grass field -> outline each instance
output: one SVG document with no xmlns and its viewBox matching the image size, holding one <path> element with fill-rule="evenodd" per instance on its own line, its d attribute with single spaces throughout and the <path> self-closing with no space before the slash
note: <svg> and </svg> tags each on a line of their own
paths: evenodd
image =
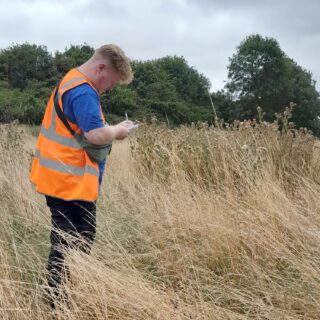
<svg viewBox="0 0 320 320">
<path fill-rule="evenodd" d="M 72 251 L 67 258 L 72 276 L 66 287 L 71 299 L 71 308 L 62 307 L 57 319 L 108 319 L 113 320 L 186 319 L 320 319 L 320 142 L 306 131 L 286 130 L 281 134 L 275 123 L 240 122 L 226 129 L 197 125 L 175 129 L 153 125 L 143 127 L 128 141 L 116 142 L 108 162 L 97 210 L 97 236 L 91 256 Z M 33 149 L 35 144 L 34 129 L 12 125 L 0 127 L 0 174 L 1 204 L 0 235 L 0 318 L 8 320 L 37 319 L 51 319 L 50 310 L 44 300 L 46 262 L 49 249 L 50 215 L 42 196 L 35 193 L 28 180 Z"/>
</svg>

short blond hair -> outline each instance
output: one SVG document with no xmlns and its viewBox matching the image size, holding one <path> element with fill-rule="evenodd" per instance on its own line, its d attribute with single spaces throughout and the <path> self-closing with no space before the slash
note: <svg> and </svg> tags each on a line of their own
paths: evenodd
<svg viewBox="0 0 320 320">
<path fill-rule="evenodd" d="M 113 44 L 107 44 L 109 45 L 104 45 L 97 49 L 96 50 L 93 56 L 95 58 L 99 57 L 105 60 L 109 61 L 110 64 L 116 71 L 120 76 L 119 82 L 123 84 L 127 84 L 131 82 L 133 78 L 133 74 L 129 59 L 125 54 L 123 50 L 117 46 Z"/>
</svg>

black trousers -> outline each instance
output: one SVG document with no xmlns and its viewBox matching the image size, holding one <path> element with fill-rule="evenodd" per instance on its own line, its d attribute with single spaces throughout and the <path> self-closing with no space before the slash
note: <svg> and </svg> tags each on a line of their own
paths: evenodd
<svg viewBox="0 0 320 320">
<path fill-rule="evenodd" d="M 46 196 L 46 200 L 51 212 L 52 228 L 50 239 L 51 239 L 51 249 L 48 260 L 48 284 L 50 288 L 50 298 L 53 308 L 57 298 L 64 295 L 61 284 L 69 278 L 69 271 L 64 259 L 64 253 L 70 249 L 76 249 L 89 254 L 96 234 L 96 202 L 78 201 L 68 201 L 56 198 L 50 196 Z"/>
</svg>

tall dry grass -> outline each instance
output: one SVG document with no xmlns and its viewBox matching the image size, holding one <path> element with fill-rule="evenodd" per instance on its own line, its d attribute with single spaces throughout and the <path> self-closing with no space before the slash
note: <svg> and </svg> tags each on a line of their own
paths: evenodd
<svg viewBox="0 0 320 320">
<path fill-rule="evenodd" d="M 108 163 L 98 204 L 98 223 L 97 238 L 90 256 L 71 251 L 68 259 L 72 276 L 66 286 L 71 302 L 70 308 L 62 305 L 56 317 L 65 319 L 320 319 L 320 230 L 319 141 L 304 131 L 287 130 L 281 134 L 276 124 L 245 122 L 235 124 L 225 130 L 199 125 L 172 130 L 164 126 L 151 125 L 141 128 L 130 141 L 116 143 Z M 50 310 L 43 299 L 45 268 L 49 245 L 50 215 L 42 197 L 34 192 L 27 179 L 30 163 L 32 142 L 25 148 L 22 142 L 31 137 L 25 132 L 19 134 L 19 128 L 10 126 L 4 129 L 0 143 L 1 159 L 0 175 L 2 208 L 0 224 L 0 318 L 5 319 L 50 319 Z"/>
</svg>

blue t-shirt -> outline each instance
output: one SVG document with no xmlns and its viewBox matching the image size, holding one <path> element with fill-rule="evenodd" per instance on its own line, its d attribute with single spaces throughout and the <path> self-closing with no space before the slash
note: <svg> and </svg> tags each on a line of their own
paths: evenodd
<svg viewBox="0 0 320 320">
<path fill-rule="evenodd" d="M 91 130 L 104 127 L 103 119 L 101 118 L 100 103 L 100 98 L 96 91 L 89 85 L 85 83 L 70 90 L 64 93 L 62 97 L 63 107 L 64 113 L 70 121 L 78 125 L 83 132 L 87 132 Z M 99 168 L 99 187 L 101 184 L 103 175 L 106 162 L 106 160 L 98 162 Z"/>
</svg>

